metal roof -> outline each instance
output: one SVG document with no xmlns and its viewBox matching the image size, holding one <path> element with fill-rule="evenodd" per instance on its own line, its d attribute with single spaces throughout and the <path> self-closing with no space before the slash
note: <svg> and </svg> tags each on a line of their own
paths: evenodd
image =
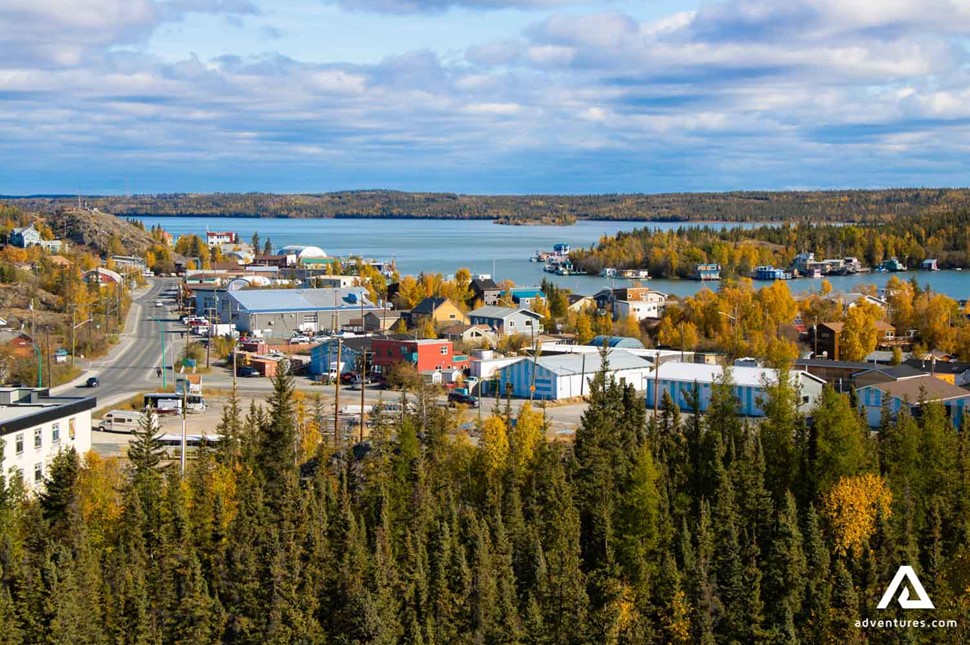
<svg viewBox="0 0 970 645">
<path fill-rule="evenodd" d="M 722 376 L 724 369 L 721 365 L 713 365 L 671 361 L 661 363 L 660 367 L 659 378 L 668 380 L 685 382 L 711 383 Z M 766 382 L 777 382 L 778 371 L 770 368 L 744 367 L 730 367 L 733 384 L 738 386 L 755 387 L 761 387 Z M 794 378 L 807 378 L 824 384 L 822 379 L 801 370 L 793 370 L 790 372 Z"/>
<path fill-rule="evenodd" d="M 534 312 L 525 309 L 495 306 L 484 306 L 469 313 L 468 316 L 473 317 L 499 319 L 503 320 L 517 313 L 521 312 L 537 319 L 541 317 Z"/>
<path fill-rule="evenodd" d="M 236 301 L 239 308 L 251 313 L 268 313 L 360 308 L 362 299 L 365 310 L 377 308 L 367 297 L 367 290 L 362 287 L 343 288 L 297 289 L 253 289 L 228 292 L 228 297 Z"/>
<path fill-rule="evenodd" d="M 554 356 L 540 357 L 536 362 L 539 367 L 561 376 L 566 376 L 584 373 L 591 376 L 600 369 L 602 362 L 601 353 L 566 354 Z M 621 349 L 617 349 L 608 353 L 607 360 L 611 372 L 625 370 L 650 368 L 651 364 L 648 360 Z"/>
<path fill-rule="evenodd" d="M 920 377 L 869 385 L 859 389 L 875 388 L 893 397 L 907 400 L 915 404 L 923 395 L 927 401 L 939 400 L 944 401 L 963 398 L 970 398 L 970 391 L 927 374 Z"/>
<path fill-rule="evenodd" d="M 634 349 L 644 349 L 643 343 L 638 339 L 619 336 L 610 336 L 600 335 L 593 338 L 587 345 L 601 347 L 605 344 L 609 347 L 613 348 Z"/>
</svg>

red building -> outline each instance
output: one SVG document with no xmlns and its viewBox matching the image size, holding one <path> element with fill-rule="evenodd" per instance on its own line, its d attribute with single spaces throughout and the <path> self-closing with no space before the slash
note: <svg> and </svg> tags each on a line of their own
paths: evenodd
<svg viewBox="0 0 970 645">
<path fill-rule="evenodd" d="M 379 339 L 375 338 L 372 343 L 372 363 L 378 372 L 385 373 L 390 366 L 402 362 L 409 362 L 415 366 L 419 372 L 424 372 L 457 368 L 462 369 L 468 366 L 469 360 L 467 356 L 454 354 L 452 341 L 433 339 L 424 339 L 420 340 L 406 339 Z"/>
</svg>

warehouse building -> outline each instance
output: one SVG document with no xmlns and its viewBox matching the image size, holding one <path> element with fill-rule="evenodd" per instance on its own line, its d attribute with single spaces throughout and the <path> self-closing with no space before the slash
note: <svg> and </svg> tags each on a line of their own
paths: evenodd
<svg viewBox="0 0 970 645">
<path fill-rule="evenodd" d="M 355 318 L 359 319 L 362 313 L 383 311 L 380 307 L 369 300 L 367 290 L 362 287 L 335 289 L 252 289 L 227 292 L 224 300 L 220 300 L 219 315 L 221 322 L 234 324 L 239 331 L 262 334 L 266 338 L 287 338 L 297 329 L 310 333 L 320 330 L 338 329 Z"/>
<path fill-rule="evenodd" d="M 507 384 L 511 384 L 513 397 L 529 398 L 531 385 L 535 386 L 534 398 L 544 400 L 556 400 L 586 396 L 589 392 L 589 381 L 601 367 L 602 359 L 600 352 L 586 352 L 582 353 L 541 357 L 537 359 L 523 358 L 499 370 L 499 385 L 503 394 L 507 389 Z M 646 359 L 619 348 L 608 353 L 609 374 L 621 384 L 632 384 L 639 392 L 645 389 L 647 380 L 652 371 L 652 364 Z"/>
<path fill-rule="evenodd" d="M 646 399 L 648 407 L 652 408 L 662 400 L 663 393 L 667 392 L 676 405 L 685 411 L 694 411 L 692 400 L 696 394 L 700 413 L 706 411 L 710 403 L 713 384 L 724 376 L 724 367 L 716 365 L 672 361 L 660 363 L 659 374 L 651 372 L 646 388 Z M 738 404 L 738 413 L 744 416 L 758 417 L 765 415 L 758 402 L 765 397 L 765 385 L 778 382 L 778 370 L 756 367 L 730 367 L 734 394 Z M 825 381 L 804 371 L 794 370 L 790 372 L 791 381 L 801 389 L 799 409 L 804 412 L 812 408 L 820 395 Z"/>
</svg>

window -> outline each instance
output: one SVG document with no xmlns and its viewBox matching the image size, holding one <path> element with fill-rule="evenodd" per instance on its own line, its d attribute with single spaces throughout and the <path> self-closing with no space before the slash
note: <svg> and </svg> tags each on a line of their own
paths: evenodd
<svg viewBox="0 0 970 645">
<path fill-rule="evenodd" d="M 43 467 L 41 463 L 34 464 L 34 482 L 39 483 L 43 481 Z"/>
<path fill-rule="evenodd" d="M 74 440 L 76 432 L 76 418 L 71 418 L 68 423 L 69 435 L 69 440 Z"/>
<path fill-rule="evenodd" d="M 22 433 L 17 435 L 16 436 L 15 440 L 16 454 L 23 454 L 24 450 L 24 438 Z"/>
<path fill-rule="evenodd" d="M 39 450 L 42 446 L 42 428 L 38 428 L 34 430 L 34 448 Z"/>
<path fill-rule="evenodd" d="M 52 443 L 57 444 L 60 440 L 60 430 L 59 423 L 54 423 L 52 426 Z"/>
<path fill-rule="evenodd" d="M 514 320 L 510 320 L 509 322 L 509 326 L 510 328 L 514 328 L 515 326 L 515 322 Z"/>
</svg>

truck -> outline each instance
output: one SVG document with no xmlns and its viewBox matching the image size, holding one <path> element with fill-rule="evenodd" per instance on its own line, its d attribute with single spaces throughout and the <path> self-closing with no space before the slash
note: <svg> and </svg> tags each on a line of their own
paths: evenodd
<svg viewBox="0 0 970 645">
<path fill-rule="evenodd" d="M 209 334 L 211 337 L 222 336 L 229 336 L 234 338 L 238 338 L 239 334 L 234 324 L 230 323 L 214 323 L 209 330 Z"/>
<path fill-rule="evenodd" d="M 97 422 L 97 429 L 102 432 L 113 431 L 130 432 L 139 428 L 145 414 L 136 411 L 126 410 L 111 410 L 103 416 L 101 420 Z"/>
<path fill-rule="evenodd" d="M 348 405 L 340 408 L 340 415 L 347 415 L 358 416 L 362 414 L 369 414 L 374 410 L 372 405 L 358 405 Z"/>
</svg>

